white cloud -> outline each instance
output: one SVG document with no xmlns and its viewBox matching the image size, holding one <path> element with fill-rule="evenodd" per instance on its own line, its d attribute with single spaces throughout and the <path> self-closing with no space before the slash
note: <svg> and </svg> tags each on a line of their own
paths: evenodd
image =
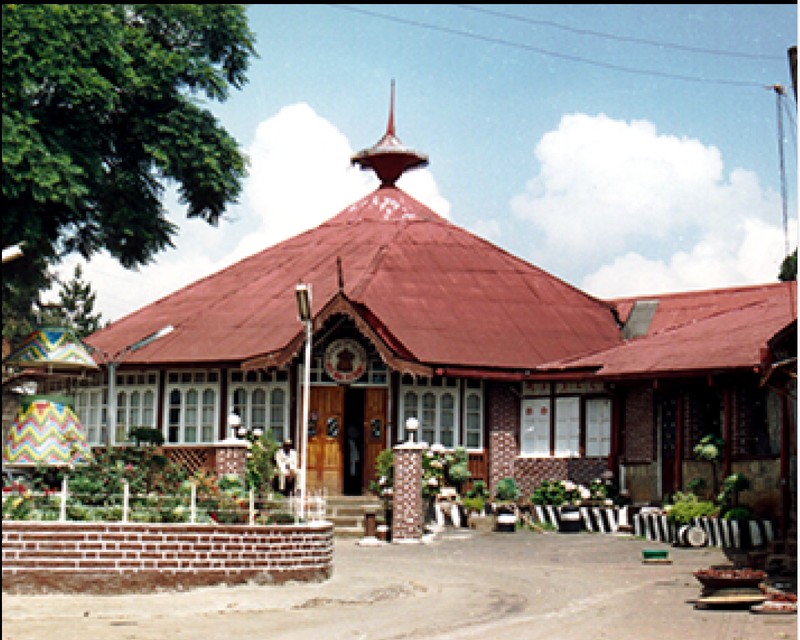
<svg viewBox="0 0 800 640">
<path fill-rule="evenodd" d="M 248 176 L 244 183 L 241 203 L 230 210 L 215 228 L 200 220 L 188 220 L 174 193 L 169 193 L 165 203 L 170 219 L 181 228 L 174 240 L 176 248 L 161 252 L 154 263 L 134 271 L 124 269 L 107 254 L 96 255 L 89 263 L 72 256 L 57 269 L 63 279 L 71 279 L 75 263 L 81 262 L 85 279 L 97 294 L 96 310 L 107 320 L 114 320 L 254 253 L 320 224 L 378 186 L 374 173 L 349 164 L 353 152 L 347 139 L 332 125 L 305 103 L 285 107 L 257 126 L 253 141 L 245 151 L 250 160 Z M 416 169 L 397 181 L 400 187 L 441 215 L 448 216 L 450 205 L 439 193 L 433 177 L 427 169 Z M 54 289 L 47 297 L 54 299 L 58 296 Z M 376 142 L 382 132 L 376 132 Z"/>
<path fill-rule="evenodd" d="M 516 218 L 526 224 L 531 242 L 527 257 L 534 263 L 598 296 L 616 296 L 636 293 L 705 288 L 774 281 L 783 257 L 784 240 L 780 222 L 780 200 L 776 194 L 762 190 L 754 173 L 736 168 L 726 177 L 719 150 L 691 139 L 659 134 L 653 124 L 643 121 L 622 122 L 603 115 L 564 115 L 557 129 L 546 134 L 534 150 L 540 172 L 527 183 L 525 192 L 513 198 L 510 206 Z"/>
</svg>

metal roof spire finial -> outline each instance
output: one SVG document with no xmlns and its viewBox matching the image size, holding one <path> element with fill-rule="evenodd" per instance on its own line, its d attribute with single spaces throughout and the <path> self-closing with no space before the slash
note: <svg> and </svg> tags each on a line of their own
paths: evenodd
<svg viewBox="0 0 800 640">
<path fill-rule="evenodd" d="M 362 150 L 351 157 L 351 164 L 358 164 L 364 169 L 372 168 L 381 182 L 381 187 L 393 187 L 396 181 L 406 170 L 418 167 L 425 167 L 428 163 L 427 156 L 404 146 L 395 135 L 394 113 L 395 85 L 392 79 L 389 116 L 386 132 L 379 142 L 371 147 Z"/>
<path fill-rule="evenodd" d="M 389 117 L 387 125 L 386 136 L 395 136 L 394 113 L 395 91 L 395 82 L 392 78 L 391 85 L 390 106 Z"/>
</svg>

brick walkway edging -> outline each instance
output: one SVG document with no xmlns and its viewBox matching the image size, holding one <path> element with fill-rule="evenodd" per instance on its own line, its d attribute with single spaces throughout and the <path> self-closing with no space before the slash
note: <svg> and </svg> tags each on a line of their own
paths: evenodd
<svg viewBox="0 0 800 640">
<path fill-rule="evenodd" d="M 290 525 L 219 525 L 136 523 L 4 521 L 2 525 L 2 591 L 13 593 L 69 592 L 96 593 L 143 592 L 245 582 L 278 583 L 289 581 L 321 581 L 331 577 L 333 565 L 333 524 L 329 522 Z"/>
</svg>

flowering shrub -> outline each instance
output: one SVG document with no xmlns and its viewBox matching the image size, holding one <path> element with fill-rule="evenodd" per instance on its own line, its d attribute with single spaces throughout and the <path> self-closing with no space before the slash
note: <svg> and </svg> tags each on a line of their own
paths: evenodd
<svg viewBox="0 0 800 640">
<path fill-rule="evenodd" d="M 555 506 L 570 505 L 578 505 L 589 502 L 594 503 L 601 502 L 608 505 L 612 504 L 608 494 L 608 487 L 601 479 L 595 479 L 590 482 L 589 487 L 567 480 L 543 480 L 530 496 L 530 502 L 535 505 L 551 505 Z"/>
<path fill-rule="evenodd" d="M 460 491 L 461 485 L 471 477 L 468 467 L 468 455 L 465 448 L 459 447 L 451 451 L 447 450 L 440 444 L 434 444 L 422 454 L 422 495 L 427 499 L 432 498 L 439 494 L 443 487 L 451 486 Z M 370 482 L 370 490 L 386 501 L 390 500 L 393 494 L 394 477 L 393 472 L 393 450 L 384 448 L 377 456 L 375 466 L 375 475 L 377 479 Z"/>
<path fill-rule="evenodd" d="M 463 446 L 450 451 L 446 450 L 442 444 L 434 444 L 422 455 L 422 493 L 425 498 L 430 498 L 438 495 L 443 487 L 450 486 L 459 490 L 462 485 L 470 476 L 467 463 L 468 455 Z"/>
<path fill-rule="evenodd" d="M 155 522 L 178 523 L 191 521 L 191 487 L 196 486 L 196 522 L 247 523 L 249 518 L 249 501 L 245 484 L 238 475 L 231 474 L 218 478 L 212 473 L 199 471 L 190 477 L 184 469 L 156 452 L 152 447 L 127 447 L 98 452 L 90 463 L 70 469 L 37 468 L 31 487 L 16 483 L 3 489 L 3 518 L 14 520 L 56 520 L 60 517 L 61 492 L 50 487 L 60 485 L 65 472 L 68 476 L 66 514 L 67 520 L 86 521 L 119 521 L 123 519 L 124 487 L 128 486 L 128 519 L 133 522 Z"/>
<path fill-rule="evenodd" d="M 34 491 L 26 485 L 21 483 L 15 483 L 9 486 L 3 487 L 3 494 L 2 515 L 3 519 L 18 520 L 57 520 L 60 512 L 60 504 L 57 492 L 52 490 Z"/>
<path fill-rule="evenodd" d="M 440 445 L 434 444 L 422 454 L 422 493 L 424 498 L 431 498 L 439 494 L 442 487 L 446 485 L 445 478 L 445 468 L 446 464 L 444 448 Z"/>
</svg>

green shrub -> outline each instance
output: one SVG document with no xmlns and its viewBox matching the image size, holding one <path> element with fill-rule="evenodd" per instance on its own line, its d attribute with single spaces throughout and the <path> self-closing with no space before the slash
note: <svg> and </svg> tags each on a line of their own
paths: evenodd
<svg viewBox="0 0 800 640">
<path fill-rule="evenodd" d="M 694 518 L 706 516 L 713 516 L 718 514 L 718 508 L 713 502 L 701 500 L 693 493 L 685 493 L 680 491 L 675 493 L 672 499 L 672 504 L 668 507 L 667 516 L 669 521 L 677 525 L 686 525 L 691 524 Z"/>
<path fill-rule="evenodd" d="M 483 513 L 485 505 L 485 501 L 483 497 L 474 496 L 476 497 L 467 497 L 463 498 L 462 502 L 464 509 L 468 512 Z"/>
<path fill-rule="evenodd" d="M 737 521 L 742 521 L 751 520 L 753 517 L 751 510 L 746 507 L 739 506 L 733 507 L 724 512 L 723 519 Z"/>
<path fill-rule="evenodd" d="M 485 481 L 481 480 L 475 480 L 471 489 L 466 492 L 466 498 L 474 498 L 479 497 L 483 499 L 484 501 L 489 498 L 489 493 Z"/>
<path fill-rule="evenodd" d="M 521 492 L 514 478 L 510 477 L 504 477 L 498 481 L 495 490 L 495 498 L 500 501 L 506 501 L 511 502 L 516 501 L 519 497 Z"/>
<path fill-rule="evenodd" d="M 559 506 L 567 502 L 566 491 L 563 483 L 559 480 L 543 480 L 537 488 L 532 493 L 529 499 L 532 504 L 537 505 L 550 505 Z"/>
</svg>

